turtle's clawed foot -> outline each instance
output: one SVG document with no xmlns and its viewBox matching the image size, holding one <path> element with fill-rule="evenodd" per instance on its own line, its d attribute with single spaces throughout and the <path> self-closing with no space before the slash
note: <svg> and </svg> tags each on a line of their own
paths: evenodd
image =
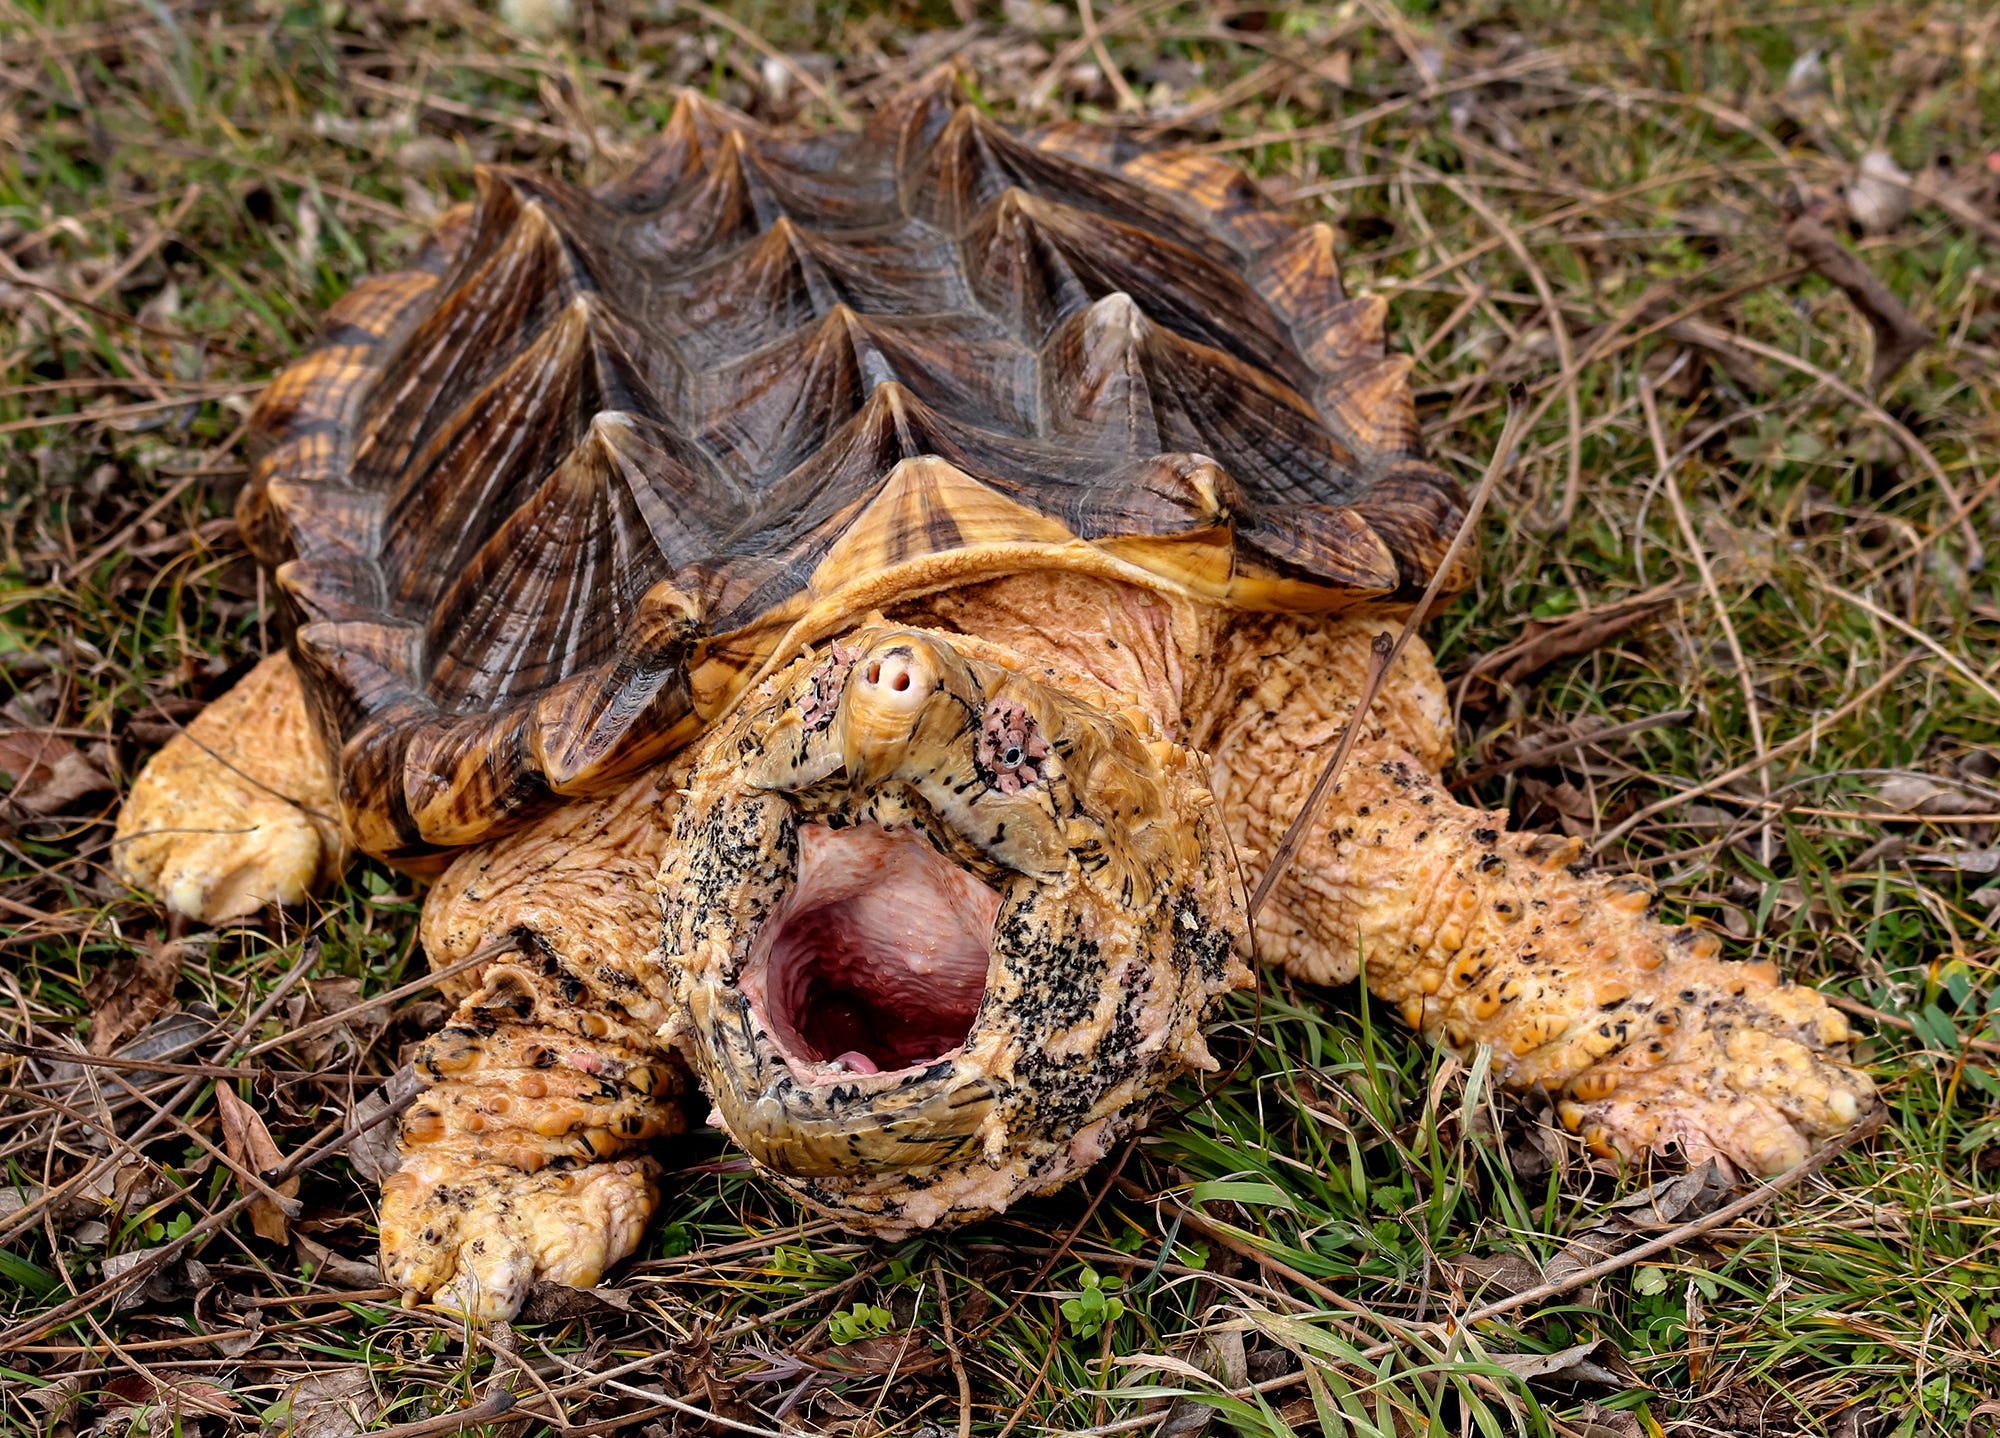
<svg viewBox="0 0 2000 1438">
<path fill-rule="evenodd" d="M 458 1018 L 419 1048 L 415 1070 L 433 1085 L 401 1120 L 402 1165 L 384 1181 L 380 1234 L 383 1274 L 412 1301 L 430 1296 L 481 1321 L 512 1318 L 536 1280 L 592 1287 L 608 1267 L 633 1252 L 658 1198 L 660 1167 L 637 1146 L 682 1127 L 681 1074 L 654 1055 L 536 1023 L 492 1023 L 492 1014 L 555 1007 L 536 987 L 561 978 L 498 962 L 462 1004 Z M 599 1028 L 611 1022 L 602 1013 L 578 1013 L 572 1003 L 571 1016 Z"/>
<path fill-rule="evenodd" d="M 659 1164 L 644 1156 L 529 1173 L 495 1162 L 469 1164 L 445 1152 L 413 1154 L 384 1185 L 380 1232 L 382 1269 L 387 1283 L 402 1290 L 407 1302 L 426 1298 L 484 1323 L 514 1317 L 537 1279 L 578 1287 L 595 1286 L 607 1268 L 634 1252 L 659 1196 Z"/>
<path fill-rule="evenodd" d="M 333 813 L 337 805 L 331 774 L 319 740 L 313 733 L 296 674 L 285 654 L 268 657 L 155 755 L 135 783 L 119 817 L 114 859 L 121 878 L 160 896 L 170 908 L 206 924 L 244 917 L 269 904 L 298 904 L 345 859 Z"/>
<path fill-rule="evenodd" d="M 1869 1075 L 1841 1060 L 1850 1034 L 1844 1018 L 1811 989 L 1780 985 L 1767 965 L 1717 964 L 1674 976 L 1675 985 L 1636 1019 L 1643 1039 L 1600 1060 L 1571 1082 L 1556 1108 L 1564 1124 L 1600 1153 L 1636 1156 L 1678 1144 L 1692 1162 L 1718 1156 L 1753 1174 L 1774 1175 L 1794 1166 L 1847 1132 L 1879 1104 Z"/>
</svg>

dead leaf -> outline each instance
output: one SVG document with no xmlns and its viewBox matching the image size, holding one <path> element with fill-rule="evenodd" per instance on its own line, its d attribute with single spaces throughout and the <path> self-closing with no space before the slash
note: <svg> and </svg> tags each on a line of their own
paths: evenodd
<svg viewBox="0 0 2000 1438">
<path fill-rule="evenodd" d="M 1200 1387 L 1216 1385 L 1228 1390 L 1242 1387 L 1248 1380 L 1248 1364 L 1241 1330 L 1230 1328 L 1200 1334 L 1186 1351 L 1186 1359 L 1165 1360 L 1191 1372 Z M 1185 1395 L 1174 1400 L 1156 1433 L 1159 1438 L 1198 1438 L 1210 1429 L 1217 1414 L 1216 1407 Z"/>
<path fill-rule="evenodd" d="M 206 1265 L 183 1254 L 161 1257 L 160 1247 L 125 1250 L 102 1259 L 101 1272 L 104 1279 L 118 1278 L 134 1268 L 147 1269 L 143 1282 L 133 1281 L 110 1301 L 111 1312 L 123 1311 L 153 1304 L 174 1304 L 196 1297 L 212 1283 L 214 1277 Z"/>
<path fill-rule="evenodd" d="M 377 1264 L 351 1258 L 302 1235 L 294 1235 L 294 1243 L 302 1269 L 308 1264 L 312 1266 L 314 1286 L 337 1290 L 363 1290 L 381 1286 L 382 1280 Z"/>
<path fill-rule="evenodd" d="M 232 1160 L 242 1167 L 261 1176 L 280 1167 L 284 1158 L 272 1139 L 261 1116 L 239 1098 L 229 1084 L 218 1084 L 215 1091 L 225 1139 L 225 1148 Z M 251 1202 L 248 1209 L 254 1231 L 261 1237 L 276 1243 L 289 1242 L 289 1225 L 284 1211 L 268 1197 L 259 1196 Z M 301 1181 L 295 1175 L 275 1189 L 288 1200 L 297 1194 Z"/>
<path fill-rule="evenodd" d="M 371 1427 L 382 1412 L 382 1403 L 376 1395 L 368 1369 L 360 1364 L 311 1374 L 290 1391 L 284 1414 L 275 1418 L 264 1430 L 264 1438 L 354 1438 Z"/>
<path fill-rule="evenodd" d="M 839 1373 L 884 1374 L 900 1368 L 906 1363 L 914 1334 L 906 1331 L 898 1334 L 861 1339 L 833 1348 L 817 1356 L 820 1361 Z"/>
<path fill-rule="evenodd" d="M 1546 1266 L 1548 1281 L 1559 1283 L 1581 1271 L 1613 1257 L 1644 1238 L 1681 1223 L 1700 1218 L 1730 1200 L 1734 1185 L 1718 1162 L 1712 1158 L 1693 1170 L 1656 1184 L 1609 1205 L 1591 1228 L 1573 1236 Z"/>
<path fill-rule="evenodd" d="M 146 1028 L 173 1008 L 173 996 L 186 951 L 180 942 L 156 944 L 146 952 L 123 959 L 98 972 L 86 985 L 83 993 L 91 1012 L 87 1046 L 89 1053 L 101 1056 L 111 1054 L 124 1040 Z"/>
<path fill-rule="evenodd" d="M 584 1289 L 546 1281 L 539 1281 L 534 1284 L 523 1308 L 521 1322 L 552 1323 L 613 1313 L 630 1313 L 633 1309 L 633 1298 L 630 1290 L 604 1287 Z"/>
<path fill-rule="evenodd" d="M 131 1040 L 114 1051 L 116 1057 L 164 1062 L 178 1061 L 217 1033 L 221 1021 L 215 1009 L 205 1002 L 197 1001 L 151 1022 Z M 189 950 L 212 936 L 202 935 L 180 942 L 182 961 L 185 966 Z"/>
<path fill-rule="evenodd" d="M 1892 156 L 1880 149 L 1871 149 L 1861 156 L 1854 181 L 1847 186 L 1845 196 L 1849 212 L 1863 233 L 1873 236 L 1885 235 L 1897 229 L 1909 215 L 1914 201 L 1910 175 L 1899 167 Z"/>
<path fill-rule="evenodd" d="M 298 1049 L 311 1068 L 338 1066 L 346 1057 L 366 1049 L 391 1021 L 392 1015 L 380 1005 L 358 1011 L 361 1001 L 361 980 L 343 977 L 310 981 L 303 991 L 293 995 L 286 1008 L 292 1028 L 337 1015 L 346 1016 L 329 1030 L 302 1041 Z"/>
<path fill-rule="evenodd" d="M 1920 774 L 1902 774 L 1886 779 L 1877 786 L 1876 797 L 1883 806 L 1900 813 L 1932 815 L 1959 815 L 1989 812 L 2000 805 L 1966 791 L 1962 786 L 1936 780 Z"/>
<path fill-rule="evenodd" d="M 237 1331 L 234 1336 L 219 1333 L 213 1340 L 213 1345 L 218 1353 L 224 1358 L 239 1358 L 256 1348 L 264 1341 L 263 1330 L 265 1319 L 263 1309 L 252 1309 L 241 1314 L 237 1321 Z"/>
<path fill-rule="evenodd" d="M 1989 874 L 2000 873 L 2000 847 L 1957 851 L 1942 851 L 1913 854 L 1912 858 L 1922 862 L 1973 874 Z"/>
<path fill-rule="evenodd" d="M 1662 611 L 1675 601 L 1695 592 L 1693 585 L 1676 584 L 1659 587 L 1622 601 L 1580 610 L 1553 620 L 1529 619 L 1517 638 L 1503 647 L 1477 657 L 1462 671 L 1465 676 L 1489 677 L 1501 689 L 1513 688 L 1551 664 L 1595 651 L 1617 635 Z"/>
<path fill-rule="evenodd" d="M 184 730 L 186 722 L 206 706 L 198 699 L 179 697 L 167 697 L 126 719 L 121 729 L 122 737 L 135 745 L 148 750 L 159 748 Z"/>
<path fill-rule="evenodd" d="M 64 737 L 44 730 L 0 729 L 0 778 L 6 778 L 9 787 L 0 809 L 31 817 L 43 817 L 57 813 L 89 794 L 111 791 L 113 787 L 110 777 Z"/>
<path fill-rule="evenodd" d="M 101 1391 L 107 1396 L 107 1407 L 142 1408 L 156 1406 L 174 1415 L 210 1414 L 221 1415 L 240 1409 L 242 1405 L 235 1395 L 211 1382 L 172 1372 L 151 1371 L 146 1373 L 130 1372 L 122 1373 L 105 1383 Z"/>
<path fill-rule="evenodd" d="M 356 1135 L 348 1146 L 348 1158 L 353 1167 L 366 1178 L 379 1185 L 399 1169 L 403 1157 L 397 1137 L 397 1122 L 384 1119 Z M 405 1063 L 382 1085 L 354 1106 L 349 1127 L 358 1128 L 420 1090 L 424 1086 L 416 1077 L 413 1065 Z"/>
<path fill-rule="evenodd" d="M 1447 1272 L 1462 1285 L 1466 1298 L 1492 1302 L 1538 1287 L 1546 1281 L 1539 1266 L 1520 1253 L 1504 1252 L 1486 1256 L 1466 1256 L 1450 1261 L 1446 1266 Z"/>
<path fill-rule="evenodd" d="M 1677 312 L 1673 300 L 1664 299 L 1644 309 L 1641 318 L 1650 325 L 1666 320 L 1663 332 L 1667 338 L 1704 355 L 1740 388 L 1751 394 L 1767 394 L 1773 387 L 1772 375 L 1759 357 L 1739 343 L 1736 335 L 1724 326 L 1697 317 L 1669 318 Z"/>
<path fill-rule="evenodd" d="M 1566 835 L 1573 837 L 1589 836 L 1595 831 L 1597 814 L 1586 793 L 1566 781 L 1552 785 L 1524 774 L 1518 782 L 1524 802 L 1519 806 L 1521 814 L 1520 823 L 1525 826 L 1535 823 L 1541 808 L 1552 811 Z"/>
<path fill-rule="evenodd" d="M 1643 1432 L 1638 1419 L 1630 1412 L 1605 1408 L 1595 1403 L 1585 1403 L 1581 1417 L 1569 1425 L 1579 1438 L 1642 1438 Z"/>
<path fill-rule="evenodd" d="M 56 1431 L 56 1425 L 66 1408 L 94 1385 L 97 1374 L 89 1368 L 59 1375 L 40 1385 L 21 1384 L 20 1395 L 26 1403 L 42 1410 L 49 1431 Z"/>
<path fill-rule="evenodd" d="M 1580 1343 L 1554 1353 L 1540 1354 L 1487 1352 L 1486 1358 L 1524 1380 L 1536 1379 L 1548 1381 L 1597 1383 L 1620 1388 L 1631 1386 L 1637 1378 L 1615 1345 L 1605 1338 Z"/>
<path fill-rule="evenodd" d="M 1812 214 L 1801 214 L 1787 225 L 1783 235 L 1788 248 L 1811 269 L 1845 292 L 1875 333 L 1875 351 L 1869 387 L 1878 390 L 1934 337 L 1932 330 L 1916 320 L 1898 297 L 1850 250 Z"/>
</svg>

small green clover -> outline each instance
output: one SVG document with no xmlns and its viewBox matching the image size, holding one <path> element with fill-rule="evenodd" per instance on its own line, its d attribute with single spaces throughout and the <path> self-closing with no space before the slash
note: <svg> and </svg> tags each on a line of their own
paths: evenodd
<svg viewBox="0 0 2000 1438">
<path fill-rule="evenodd" d="M 676 1222 L 664 1226 L 660 1231 L 658 1241 L 660 1256 L 664 1258 L 683 1257 L 695 1249 L 697 1236 L 693 1226 L 684 1222 Z"/>
<path fill-rule="evenodd" d="M 1092 1338 L 1119 1320 L 1125 1311 L 1123 1300 L 1112 1295 L 1113 1291 L 1123 1286 L 1122 1278 L 1115 1276 L 1104 1278 L 1086 1266 L 1080 1275 L 1081 1290 L 1077 1297 L 1063 1301 L 1060 1306 L 1061 1314 L 1079 1337 Z"/>
<path fill-rule="evenodd" d="M 890 1310 L 858 1301 L 851 1310 L 837 1311 L 832 1315 L 829 1325 L 830 1336 L 835 1344 L 846 1345 L 865 1339 L 884 1336 L 894 1329 L 894 1319 Z"/>
<path fill-rule="evenodd" d="M 1633 1287 L 1635 1292 L 1648 1297 L 1657 1296 L 1665 1293 L 1669 1285 L 1668 1277 L 1664 1270 L 1655 1266 L 1646 1266 L 1637 1270 L 1633 1279 Z"/>
<path fill-rule="evenodd" d="M 781 1275 L 803 1278 L 818 1276 L 820 1265 L 815 1255 L 801 1244 L 777 1247 L 772 1254 L 772 1264 Z"/>
<path fill-rule="evenodd" d="M 147 1223 L 141 1232 L 149 1243 L 158 1244 L 164 1241 L 174 1241 L 186 1234 L 193 1224 L 193 1216 L 184 1211 L 175 1215 L 163 1224 L 157 1220 Z"/>
</svg>

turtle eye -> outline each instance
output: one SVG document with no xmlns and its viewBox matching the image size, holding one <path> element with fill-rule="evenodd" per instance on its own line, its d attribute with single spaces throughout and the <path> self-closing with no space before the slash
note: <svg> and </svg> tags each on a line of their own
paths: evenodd
<svg viewBox="0 0 2000 1438">
<path fill-rule="evenodd" d="M 1048 752 L 1034 717 L 1018 699 L 1004 697 L 990 700 L 983 715 L 974 753 L 983 773 L 999 793 L 1010 796 L 1043 780 L 1039 758 Z"/>
</svg>

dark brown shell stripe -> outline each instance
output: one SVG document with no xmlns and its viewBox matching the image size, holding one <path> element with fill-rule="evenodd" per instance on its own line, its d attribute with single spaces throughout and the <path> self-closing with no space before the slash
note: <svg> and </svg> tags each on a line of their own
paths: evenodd
<svg viewBox="0 0 2000 1438">
<path fill-rule="evenodd" d="M 1462 512 L 1456 487 L 1423 458 L 1404 357 L 1385 355 L 1382 301 L 1343 293 L 1327 227 L 1292 228 L 1236 169 L 1200 155 L 1149 153 L 1092 127 L 1061 124 L 1020 137 L 987 120 L 943 74 L 892 101 L 859 134 L 781 135 L 697 96 L 683 97 L 648 163 L 596 193 L 534 175 L 481 171 L 477 207 L 451 215 L 412 271 L 366 282 L 333 309 L 322 345 L 272 382 L 254 419 L 261 450 L 240 515 L 252 547 L 277 570 L 295 622 L 294 652 L 341 771 L 345 814 L 361 848 L 406 861 L 510 827 L 554 795 L 591 792 L 688 741 L 768 662 L 880 605 L 1029 565 L 1068 564 L 1249 609 L 1317 609 L 1413 593 L 1429 580 Z"/>
</svg>

